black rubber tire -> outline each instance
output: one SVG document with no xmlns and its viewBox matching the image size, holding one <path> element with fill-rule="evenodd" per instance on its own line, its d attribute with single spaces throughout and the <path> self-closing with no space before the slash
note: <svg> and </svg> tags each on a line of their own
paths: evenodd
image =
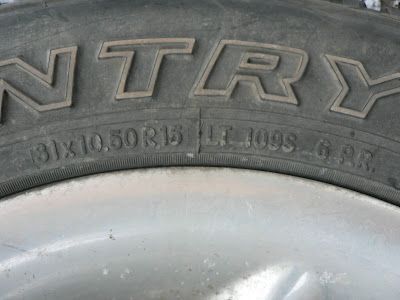
<svg viewBox="0 0 400 300">
<path fill-rule="evenodd" d="M 253 1 L 72 1 L 68 0 L 0 8 L 0 95 L 1 103 L 0 166 L 0 194 L 4 196 L 40 185 L 78 176 L 120 169 L 178 165 L 221 166 L 267 170 L 309 178 L 349 188 L 398 204 L 400 197 L 400 64 L 398 20 L 383 15 L 317 1 L 267 0 Z"/>
</svg>

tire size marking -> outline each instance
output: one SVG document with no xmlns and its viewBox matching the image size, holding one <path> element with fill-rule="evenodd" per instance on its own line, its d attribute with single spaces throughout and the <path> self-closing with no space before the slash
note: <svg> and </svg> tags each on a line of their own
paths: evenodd
<svg viewBox="0 0 400 300">
<path fill-rule="evenodd" d="M 153 125 L 112 128 L 95 132 L 78 135 L 68 140 L 62 141 L 54 139 L 46 142 L 35 144 L 30 150 L 30 156 L 34 164 L 39 166 L 48 163 L 64 160 L 68 160 L 95 154 L 126 151 L 135 152 L 144 152 L 159 151 L 163 149 L 169 149 L 179 147 L 184 141 L 184 130 L 182 125 L 167 125 L 155 126 Z"/>
<path fill-rule="evenodd" d="M 359 173 L 368 174 L 375 172 L 377 147 L 369 147 L 357 141 L 323 134 L 279 125 L 240 121 L 206 119 L 194 120 L 188 121 L 182 120 L 178 123 L 174 121 L 158 121 L 137 123 L 133 125 L 129 123 L 122 125 L 106 126 L 93 130 L 71 133 L 69 137 L 62 140 L 50 137 L 46 140 L 36 143 L 29 148 L 30 160 L 38 167 L 43 167 L 58 162 L 63 163 L 84 158 L 91 159 L 96 159 L 100 156 L 106 157 L 132 154 L 141 155 L 177 152 L 186 153 L 191 157 L 196 153 L 226 153 L 243 155 L 245 160 L 246 155 L 284 159 L 306 163 Z"/>
</svg>

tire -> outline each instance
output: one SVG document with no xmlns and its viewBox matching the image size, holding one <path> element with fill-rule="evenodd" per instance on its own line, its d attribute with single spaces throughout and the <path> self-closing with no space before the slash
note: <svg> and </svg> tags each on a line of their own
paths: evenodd
<svg viewBox="0 0 400 300">
<path fill-rule="evenodd" d="M 383 15 L 318 1 L 147 1 L 54 1 L 0 9 L 0 96 L 1 110 L 0 157 L 0 195 L 4 196 L 30 188 L 77 176 L 123 169 L 168 166 L 221 166 L 265 170 L 309 178 L 348 188 L 398 204 L 400 197 L 400 66 L 398 20 Z"/>
</svg>

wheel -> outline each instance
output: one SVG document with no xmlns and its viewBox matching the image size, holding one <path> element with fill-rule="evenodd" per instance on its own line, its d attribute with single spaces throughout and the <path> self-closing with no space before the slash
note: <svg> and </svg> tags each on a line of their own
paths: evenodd
<svg viewBox="0 0 400 300">
<path fill-rule="evenodd" d="M 400 71 L 396 62 L 400 59 L 398 24 L 397 18 L 376 13 L 313 0 L 225 1 L 135 1 L 75 0 L 71 1 L 44 1 L 0 7 L 0 196 L 11 196 L 29 189 L 90 174 L 153 167 L 226 167 L 274 172 L 322 182 L 349 189 L 397 205 L 400 198 L 400 136 L 399 117 Z M 398 230 L 389 225 L 380 231 Z M 291 180 L 287 180 L 286 189 L 292 189 Z M 337 203 L 328 197 L 327 202 Z M 389 211 L 398 209 L 391 205 Z"/>
</svg>

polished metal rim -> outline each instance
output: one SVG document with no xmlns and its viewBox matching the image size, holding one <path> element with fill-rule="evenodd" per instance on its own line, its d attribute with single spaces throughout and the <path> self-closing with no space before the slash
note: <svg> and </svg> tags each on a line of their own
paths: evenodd
<svg viewBox="0 0 400 300">
<path fill-rule="evenodd" d="M 0 299 L 271 299 L 400 299 L 400 208 L 354 192 L 313 181 L 265 172 L 215 168 L 166 168 L 108 173 L 63 182 L 5 199 L 0 205 Z"/>
</svg>

